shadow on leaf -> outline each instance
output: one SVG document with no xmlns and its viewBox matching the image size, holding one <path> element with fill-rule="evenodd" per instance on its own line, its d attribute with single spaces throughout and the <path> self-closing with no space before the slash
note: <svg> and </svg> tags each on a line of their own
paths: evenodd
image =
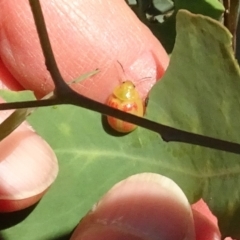
<svg viewBox="0 0 240 240">
<path fill-rule="evenodd" d="M 105 132 L 113 136 L 117 137 L 121 137 L 126 135 L 127 134 L 129 133 L 122 133 L 115 130 L 111 127 L 110 126 L 108 123 L 107 118 L 107 116 L 103 115 L 102 116 L 102 120 L 101 118 L 103 128 Z"/>
<path fill-rule="evenodd" d="M 32 206 L 31 206 L 26 209 L 15 212 L 5 213 L 0 213 L 0 230 L 6 229 L 11 227 L 23 221 L 35 208 L 38 204 L 39 203 L 37 203 Z M 0 234 L 0 240 L 2 239 L 4 240 L 4 239 Z"/>
<path fill-rule="evenodd" d="M 69 240 L 75 229 L 75 227 L 72 231 L 68 232 L 65 233 L 53 238 L 51 237 L 50 237 L 44 240 Z"/>
</svg>

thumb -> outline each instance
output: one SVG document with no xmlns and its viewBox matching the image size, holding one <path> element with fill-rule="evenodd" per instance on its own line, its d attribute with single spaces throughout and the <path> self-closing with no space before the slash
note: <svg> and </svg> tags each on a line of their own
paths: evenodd
<svg viewBox="0 0 240 240">
<path fill-rule="evenodd" d="M 194 227 L 191 208 L 182 190 L 170 179 L 160 175 L 152 173 L 142 173 L 130 177 L 115 185 L 93 208 L 80 222 L 73 234 L 70 240 L 80 240 L 90 239 L 95 240 L 110 239 L 114 240 L 121 239 L 130 239 L 139 240 L 144 239 L 155 240 L 159 239 L 166 240 L 191 240 L 195 239 Z"/>
<path fill-rule="evenodd" d="M 100 1 L 93 0 L 85 1 L 76 0 L 72 1 L 65 1 L 61 0 L 57 1 L 50 0 L 41 2 L 44 15 L 54 53 L 60 70 L 65 80 L 69 81 L 76 78 L 83 73 L 99 68 L 101 72 L 87 81 L 76 86 L 78 92 L 96 100 L 103 102 L 112 91 L 115 86 L 127 75 L 135 83 L 142 78 L 147 77 L 149 79 L 139 86 L 142 96 L 146 95 L 153 84 L 164 72 L 168 64 L 168 56 L 158 41 L 152 34 L 149 29 L 142 24 L 123 0 L 110 1 L 112 0 Z M 0 53 L 5 65 L 11 73 L 25 88 L 33 90 L 37 96 L 41 96 L 53 90 L 53 84 L 49 74 L 46 69 L 35 27 L 29 5 L 27 0 L 20 1 L 16 0 L 2 1 L 0 11 Z M 124 72 L 116 66 L 117 60 L 123 66 Z"/>
</svg>

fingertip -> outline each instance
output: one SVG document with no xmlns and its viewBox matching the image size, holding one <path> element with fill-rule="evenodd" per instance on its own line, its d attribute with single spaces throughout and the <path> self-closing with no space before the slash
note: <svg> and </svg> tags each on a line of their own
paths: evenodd
<svg viewBox="0 0 240 240">
<path fill-rule="evenodd" d="M 149 173 L 145 173 L 132 176 L 124 180 L 117 184 L 101 199 L 99 203 L 95 205 L 91 212 L 86 215 L 80 223 L 70 240 L 80 239 L 87 232 L 89 234 L 96 229 L 107 226 L 111 229 L 117 229 L 119 234 L 122 233 L 131 235 L 140 239 L 147 239 L 156 240 L 160 238 L 172 240 L 177 239 L 190 239 L 194 236 L 192 214 L 187 199 L 178 186 L 171 180 L 157 174 Z M 117 239 L 126 239 L 124 238 L 114 238 Z M 91 238 L 95 240 L 100 238 Z"/>
<path fill-rule="evenodd" d="M 55 154 L 48 144 L 40 137 L 39 137 L 27 123 L 22 123 L 19 127 L 8 136 L 1 141 L 0 146 L 0 212 L 6 212 L 15 211 L 29 206 L 39 200 L 54 181 L 56 179 L 58 171 L 58 162 Z M 9 111 L 0 111 L 0 122 L 10 114 Z"/>
<path fill-rule="evenodd" d="M 221 235 L 219 230 L 216 224 L 215 224 L 207 217 L 202 214 L 198 211 L 194 209 L 193 209 L 194 227 L 195 225 L 196 240 L 219 240 L 221 239 Z"/>
<path fill-rule="evenodd" d="M 199 201 L 191 205 L 192 209 L 201 213 L 209 219 L 213 224 L 217 226 L 217 219 L 212 213 L 207 205 L 204 201 L 205 200 L 201 199 Z"/>
<path fill-rule="evenodd" d="M 55 57 L 60 70 L 63 77 L 66 81 L 70 81 L 78 77 L 82 74 L 97 68 L 101 68 L 101 73 L 86 81 L 75 85 L 73 88 L 81 94 L 104 103 L 108 96 L 113 90 L 119 80 L 119 74 L 111 67 L 117 60 L 126 66 L 126 70 L 134 66 L 140 66 L 131 71 L 133 76 L 135 74 L 138 80 L 144 77 L 154 76 L 154 80 L 145 85 L 145 89 L 140 89 L 144 98 L 156 79 L 161 77 L 167 66 L 169 61 L 168 56 L 162 46 L 147 27 L 141 23 L 124 1 L 120 0 L 113 2 L 110 0 L 100 3 L 93 1 L 43 1 L 42 6 L 44 15 Z M 1 4 L 0 15 L 4 16 L 0 30 L 0 52 L 5 65 L 16 79 L 27 89 L 33 90 L 38 97 L 43 96 L 53 90 L 54 86 L 50 76 L 44 64 L 44 61 L 29 5 L 24 1 L 11 0 L 13 1 L 5 1 Z M 146 52 L 151 58 L 144 56 Z"/>
<path fill-rule="evenodd" d="M 9 89 L 15 91 L 23 90 L 23 88 L 16 80 L 11 74 L 3 63 L 0 57 L 0 89 Z"/>
</svg>

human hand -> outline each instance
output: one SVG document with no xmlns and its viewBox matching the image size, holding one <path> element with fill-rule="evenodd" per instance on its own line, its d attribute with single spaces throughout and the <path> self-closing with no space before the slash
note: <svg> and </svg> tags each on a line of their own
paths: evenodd
<svg viewBox="0 0 240 240">
<path fill-rule="evenodd" d="M 162 76 L 168 64 L 168 56 L 158 42 L 144 25 L 134 15 L 123 0 L 116 0 L 113 5 L 111 0 L 101 1 L 85 1 L 75 0 L 70 2 L 58 1 L 42 1 L 42 6 L 54 53 L 60 70 L 65 80 L 69 81 L 76 78 L 86 72 L 99 68 L 101 72 L 88 80 L 81 83 L 75 88 L 78 92 L 96 100 L 104 102 L 115 86 L 126 77 L 130 77 L 144 98 L 156 80 Z M 33 90 L 38 98 L 53 90 L 53 84 L 49 74 L 46 69 L 29 5 L 27 1 L 10 0 L 1 2 L 0 9 L 0 51 L 2 62 L 0 66 L 3 73 L 7 68 L 9 72 L 0 76 L 3 83 L 15 89 L 23 88 Z M 155 183 L 151 180 L 146 182 L 144 189 L 140 187 L 126 193 L 131 195 L 129 199 L 140 197 L 140 201 L 144 192 L 146 196 L 145 208 L 152 207 L 152 200 L 157 206 L 161 205 L 168 211 L 175 206 L 174 211 L 170 212 L 171 222 L 166 221 L 164 226 L 168 226 L 178 219 L 177 211 L 181 212 L 182 216 L 176 236 L 183 236 L 186 231 L 191 235 L 194 230 L 190 208 L 181 193 L 174 199 L 175 194 L 163 187 L 159 187 L 159 191 L 153 191 L 160 183 Z M 38 164 L 34 169 L 38 169 L 32 177 L 39 180 L 42 186 L 48 187 L 50 182 L 54 180 L 57 170 L 55 156 L 43 140 L 33 133 L 35 139 L 39 139 L 35 147 L 44 153 L 41 159 L 45 159 L 44 163 L 37 160 Z M 21 167 L 17 170 L 30 167 L 22 160 L 27 157 L 35 161 L 36 155 L 31 154 L 32 140 L 26 139 L 26 146 L 20 157 L 18 153 L 18 163 L 21 160 Z M 215 226 L 204 220 L 205 225 L 204 229 L 213 229 L 208 238 L 204 235 L 197 239 L 213 239 L 212 235 L 218 232 Z M 147 219 L 152 222 L 146 230 L 151 235 L 151 227 L 158 226 L 159 222 L 150 216 L 146 208 Z M 51 173 L 51 178 L 46 181 L 42 176 L 42 169 L 48 168 Z M 170 237 L 173 232 L 171 228 L 164 227 L 157 230 L 162 230 L 162 234 Z M 128 218 L 135 227 L 142 229 L 135 215 Z M 33 185 L 31 191 L 24 191 L 29 194 L 23 197 L 35 197 L 36 192 Z M 124 195 L 114 194 L 118 195 L 114 204 L 118 204 L 122 202 Z M 129 206 L 138 214 L 142 214 L 142 208 Z M 148 80 L 138 86 L 138 81 L 147 76 Z M 118 70 L 117 61 L 123 65 L 124 72 Z M 13 162 L 16 158 L 12 152 L 7 153 L 11 158 Z M 109 213 L 114 205 L 105 205 Z M 128 182 L 123 185 L 131 189 L 133 185 Z M 196 225 L 203 220 L 194 217 Z M 8 166 L 10 170 L 16 163 L 11 162 Z M 1 189 L 8 185 L 6 179 L 1 187 Z M 30 176 L 29 173 L 22 172 L 23 176 Z M 158 235 L 151 239 L 159 239 Z M 116 191 L 121 192 L 120 186 Z M 19 149 L 24 148 L 18 144 Z M 173 201 L 170 205 L 168 199 Z M 161 211 L 162 207 L 155 211 Z M 130 209 L 124 208 L 125 212 Z M 24 142 L 21 137 L 20 142 Z M 4 151 L 0 151 L 1 156 Z M 145 181 L 140 178 L 140 182 Z M 186 227 L 188 223 L 192 225 Z"/>
</svg>

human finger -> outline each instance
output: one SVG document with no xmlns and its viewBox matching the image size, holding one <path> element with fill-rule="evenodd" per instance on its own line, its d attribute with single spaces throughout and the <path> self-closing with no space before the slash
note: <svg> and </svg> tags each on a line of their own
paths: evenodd
<svg viewBox="0 0 240 240">
<path fill-rule="evenodd" d="M 116 85 L 126 77 L 131 77 L 133 82 L 138 86 L 142 97 L 146 96 L 149 90 L 156 80 L 162 76 L 168 64 L 168 57 L 165 51 L 160 44 L 147 27 L 142 24 L 126 4 L 124 0 L 117 0 L 113 3 L 111 0 L 103 1 L 82 1 L 78 0 L 70 1 L 41 1 L 42 7 L 53 49 L 59 68 L 65 80 L 69 81 L 76 78 L 86 72 L 99 68 L 101 72 L 88 81 L 78 84 L 75 88 L 77 91 L 89 97 L 99 101 L 104 102 Z M 27 0 L 11 0 L 1 2 L 0 13 L 0 53 L 5 65 L 11 73 L 19 82 L 24 88 L 33 90 L 37 96 L 42 96 L 53 90 L 53 84 L 50 76 L 45 66 L 43 57 L 29 5 Z M 123 68 L 119 70 L 119 66 L 117 62 L 120 62 Z M 149 78 L 146 82 L 141 80 L 145 77 Z M 139 85 L 138 81 L 143 81 Z"/>
<path fill-rule="evenodd" d="M 109 239 L 134 239 L 138 240 L 142 239 L 155 240 L 160 239 L 164 240 L 169 239 L 169 240 L 194 239 L 194 228 L 191 208 L 185 196 L 180 188 L 170 179 L 160 175 L 151 173 L 142 173 L 130 177 L 115 185 L 92 209 L 80 222 L 73 234 L 70 240 L 75 240 L 79 239 L 83 240 L 88 239 L 94 240 Z"/>
<path fill-rule="evenodd" d="M 56 155 L 47 143 L 39 136 L 36 133 L 27 122 L 24 122 L 12 133 L 0 142 L 0 212 L 10 212 L 20 210 L 28 207 L 39 201 L 46 191 L 54 181 L 58 172 L 58 165 Z M 5 110 L 7 111 L 0 111 L 0 123 L 9 116 L 12 111 Z M 16 86 L 13 80 L 12 85 L 6 85 L 0 81 L 0 86 L 6 89 L 10 86 Z M 0 102 L 4 102 L 1 98 Z"/>
</svg>

